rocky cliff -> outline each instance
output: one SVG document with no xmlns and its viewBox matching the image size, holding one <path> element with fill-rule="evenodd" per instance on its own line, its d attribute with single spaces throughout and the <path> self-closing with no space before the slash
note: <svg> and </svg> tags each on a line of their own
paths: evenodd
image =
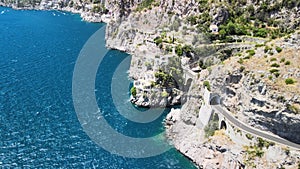
<svg viewBox="0 0 300 169">
<path fill-rule="evenodd" d="M 220 93 L 224 104 L 229 110 L 235 114 L 237 118 L 253 126 L 262 130 L 270 131 L 293 142 L 300 143 L 299 135 L 294 134 L 300 132 L 300 108 L 299 101 L 300 84 L 298 83 L 300 79 L 300 70 L 297 63 L 300 63 L 299 48 L 300 36 L 296 33 L 290 36 L 291 38 L 284 38 L 269 42 L 264 45 L 252 50 L 256 53 L 249 58 L 245 59 L 246 52 L 241 56 L 233 57 L 225 62 L 223 66 L 217 66 L 213 69 L 211 74 L 208 78 L 211 82 L 213 91 Z M 287 79 L 291 79 L 296 82 L 292 84 L 287 84 Z M 293 39 L 292 43 L 289 41 Z M 264 50 L 268 48 L 270 50 Z"/>
<path fill-rule="evenodd" d="M 299 152 L 276 145 L 266 148 L 257 148 L 255 141 L 251 142 L 240 143 L 219 132 L 212 136 L 206 138 L 204 128 L 199 121 L 198 113 L 203 102 L 200 91 L 204 80 L 207 80 L 212 91 L 220 94 L 222 103 L 238 119 L 256 128 L 268 131 L 295 142 L 299 142 L 299 136 L 294 133 L 299 133 L 299 83 L 292 85 L 286 85 L 283 81 L 290 77 L 299 82 L 297 65 L 288 65 L 287 61 L 299 63 L 297 51 L 287 56 L 280 56 L 280 48 L 286 51 L 297 48 L 297 33 L 289 36 L 299 25 L 299 3 L 295 1 L 288 2 L 266 1 L 262 2 L 256 1 L 225 1 L 217 3 L 205 1 L 178 1 L 146 1 L 150 4 L 133 5 L 132 10 L 126 13 L 126 17 L 122 17 L 108 24 L 107 31 L 107 46 L 128 52 L 133 55 L 130 70 L 130 76 L 134 79 L 145 79 L 145 72 L 150 71 L 154 72 L 165 65 L 169 65 L 169 58 L 180 57 L 180 66 L 175 67 L 178 69 L 186 67 L 200 73 L 199 79 L 193 78 L 193 84 L 185 94 L 197 97 L 190 97 L 180 110 L 173 111 L 169 114 L 166 122 L 168 137 L 177 149 L 190 158 L 201 168 L 237 168 L 241 167 L 260 168 L 295 168 L 299 162 Z M 139 105 L 148 104 L 151 96 L 143 94 L 135 100 Z M 271 69 L 277 68 L 272 58 L 276 58 L 281 70 L 279 75 Z M 155 104 L 167 105 L 165 101 L 158 99 Z M 211 30 L 211 25 L 216 25 L 218 31 Z M 261 70 L 254 66 L 260 65 L 266 69 Z M 275 81 L 282 85 L 276 86 L 272 85 Z M 251 154 L 252 151 L 258 151 L 258 154 Z M 261 64 L 263 59 L 268 65 Z M 289 90 L 278 90 L 283 87 Z M 276 39 L 270 43 L 268 39 Z M 280 40 L 276 38 L 286 37 Z M 274 152 L 279 156 L 273 156 Z M 248 64 L 252 63 L 252 67 Z"/>
</svg>

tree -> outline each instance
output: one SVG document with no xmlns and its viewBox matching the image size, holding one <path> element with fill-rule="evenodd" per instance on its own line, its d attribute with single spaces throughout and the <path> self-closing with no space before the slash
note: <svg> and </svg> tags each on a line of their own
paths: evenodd
<svg viewBox="0 0 300 169">
<path fill-rule="evenodd" d="M 182 56 L 183 54 L 183 50 L 181 45 L 177 45 L 175 49 L 175 51 L 178 56 Z"/>
<path fill-rule="evenodd" d="M 235 24 L 230 21 L 227 25 L 226 28 L 228 29 L 226 30 L 227 34 L 232 35 L 233 35 L 237 32 L 235 32 L 235 26 L 236 28 Z"/>
<path fill-rule="evenodd" d="M 267 30 L 263 28 L 260 28 L 254 31 L 254 36 L 265 38 L 266 38 L 268 34 Z"/>
<path fill-rule="evenodd" d="M 226 31 L 223 29 L 222 28 L 219 32 L 219 38 L 220 40 L 224 40 L 226 37 Z"/>
</svg>

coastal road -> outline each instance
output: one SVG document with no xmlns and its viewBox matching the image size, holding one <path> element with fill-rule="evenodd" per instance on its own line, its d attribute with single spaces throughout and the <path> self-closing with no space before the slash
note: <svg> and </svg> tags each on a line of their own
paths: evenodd
<svg viewBox="0 0 300 169">
<path fill-rule="evenodd" d="M 230 123 L 243 130 L 247 132 L 260 137 L 276 143 L 282 144 L 296 149 L 300 150 L 300 145 L 287 140 L 269 133 L 254 128 L 244 124 L 244 123 L 238 120 L 230 114 L 230 112 L 224 109 L 222 106 L 218 105 L 212 105 L 212 108 L 216 111 L 224 115 L 224 116 Z M 299 133 L 295 133 L 293 134 L 297 134 Z"/>
</svg>

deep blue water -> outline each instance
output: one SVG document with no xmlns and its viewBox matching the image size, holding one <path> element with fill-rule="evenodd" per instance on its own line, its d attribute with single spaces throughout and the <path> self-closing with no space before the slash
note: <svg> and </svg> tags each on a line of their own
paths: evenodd
<svg viewBox="0 0 300 169">
<path fill-rule="evenodd" d="M 111 154 L 93 142 L 83 130 L 75 112 L 72 99 L 72 82 L 73 70 L 79 53 L 82 47 L 91 35 L 106 24 L 87 23 L 82 21 L 78 15 L 53 11 L 17 11 L 7 8 L 0 7 L 0 135 L 0 168 L 13 167 L 36 168 L 141 168 L 194 168 L 193 164 L 174 149 L 158 156 L 140 159 L 127 158 Z M 114 89 L 110 85 L 114 71 L 122 61 L 131 56 L 118 51 L 109 51 L 105 57 L 98 72 L 95 87 L 95 91 L 99 107 L 103 112 L 108 122 L 118 131 L 126 135 L 134 137 L 147 137 L 155 135 L 163 131 L 162 121 L 168 110 L 159 118 L 151 123 L 141 124 L 132 122 L 121 116 L 112 101 L 111 90 L 119 90 L 118 86 Z M 139 113 L 139 109 L 132 109 L 132 105 L 128 101 L 129 90 L 125 93 L 121 93 L 122 111 L 135 111 L 131 113 Z M 126 72 L 129 66 L 129 59 L 121 77 L 117 77 L 121 84 L 125 84 L 130 88 Z"/>
</svg>

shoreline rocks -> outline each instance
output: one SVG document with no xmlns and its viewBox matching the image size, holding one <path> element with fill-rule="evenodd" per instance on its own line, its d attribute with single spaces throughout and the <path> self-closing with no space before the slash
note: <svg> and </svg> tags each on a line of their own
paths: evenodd
<svg viewBox="0 0 300 169">
<path fill-rule="evenodd" d="M 105 23 L 109 23 L 111 19 L 111 16 L 107 14 L 94 13 L 89 11 L 84 11 L 81 9 L 79 10 L 72 7 L 67 6 L 60 8 L 59 8 L 55 6 L 47 7 L 40 5 L 34 7 L 32 6 L 17 7 L 16 5 L 12 4 L 0 3 L 0 6 L 7 7 L 11 8 L 15 10 L 52 10 L 57 11 L 68 12 L 76 14 L 80 14 L 80 16 L 84 21 L 96 23 L 104 22 Z"/>
</svg>

